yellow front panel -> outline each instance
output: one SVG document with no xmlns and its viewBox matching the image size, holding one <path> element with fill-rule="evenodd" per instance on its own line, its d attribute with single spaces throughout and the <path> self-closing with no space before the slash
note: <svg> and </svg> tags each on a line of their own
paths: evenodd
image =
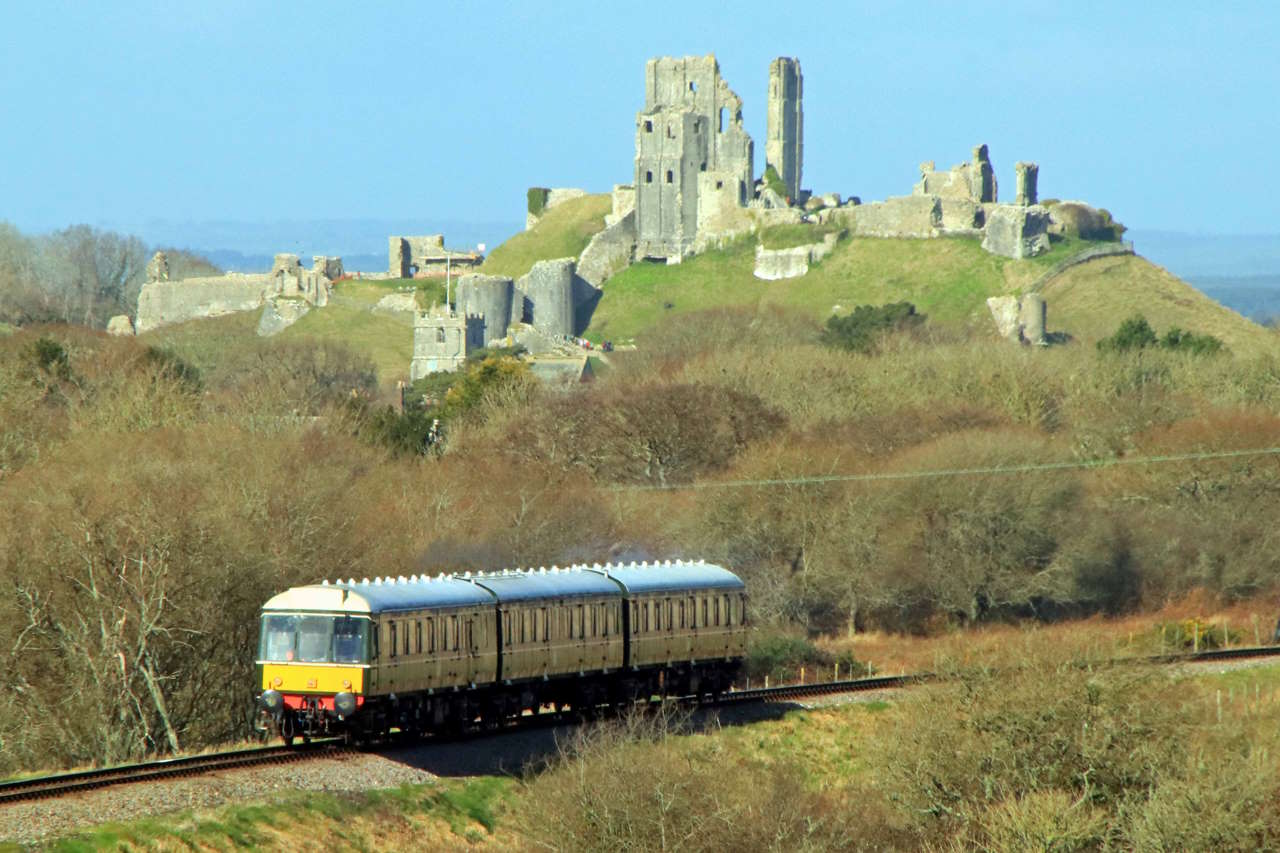
<svg viewBox="0 0 1280 853">
<path fill-rule="evenodd" d="M 364 667 L 331 666 L 297 663 L 265 663 L 263 667 L 263 689 L 273 689 L 283 693 L 327 693 L 350 692 L 358 694 L 363 691 Z"/>
</svg>

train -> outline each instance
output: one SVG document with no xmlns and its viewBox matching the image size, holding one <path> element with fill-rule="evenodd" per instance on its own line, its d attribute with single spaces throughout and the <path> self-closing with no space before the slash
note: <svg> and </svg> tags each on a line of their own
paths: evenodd
<svg viewBox="0 0 1280 853">
<path fill-rule="evenodd" d="M 336 581 L 291 588 L 270 598 L 262 608 L 257 665 L 261 677 L 256 728 L 266 737 L 277 736 L 287 742 L 332 734 L 360 742 L 385 736 L 393 729 L 416 734 L 496 726 L 547 708 L 590 715 L 656 696 L 716 696 L 734 683 L 745 656 L 749 610 L 746 586 L 736 574 L 721 566 L 700 560 L 604 564 Z"/>
</svg>

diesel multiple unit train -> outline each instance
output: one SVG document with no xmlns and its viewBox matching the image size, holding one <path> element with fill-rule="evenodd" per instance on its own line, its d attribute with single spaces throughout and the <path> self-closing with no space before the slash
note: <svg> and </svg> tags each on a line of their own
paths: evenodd
<svg viewBox="0 0 1280 853">
<path fill-rule="evenodd" d="M 669 561 L 497 571 L 486 573 L 368 579 L 295 587 L 273 597 L 263 606 L 258 662 L 261 671 L 260 728 L 291 741 L 295 738 L 337 733 L 359 739 L 379 736 L 394 727 L 407 731 L 457 730 L 477 723 L 493 725 L 549 705 L 586 713 L 656 695 L 716 694 L 730 686 L 745 653 L 748 611 L 745 585 L 732 571 L 704 562 Z"/>
</svg>

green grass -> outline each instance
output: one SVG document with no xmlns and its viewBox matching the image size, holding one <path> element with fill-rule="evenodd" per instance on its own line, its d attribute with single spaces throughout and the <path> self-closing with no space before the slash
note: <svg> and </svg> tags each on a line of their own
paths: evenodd
<svg viewBox="0 0 1280 853">
<path fill-rule="evenodd" d="M 720 307 L 777 305 L 797 310 L 821 322 L 837 308 L 844 314 L 858 305 L 910 301 L 933 322 L 995 333 L 985 301 L 990 296 L 1022 292 L 1056 264 L 1092 244 L 1078 239 L 1057 240 L 1049 253 L 1028 260 L 1012 260 L 986 253 L 976 238 L 909 239 L 843 238 L 830 255 L 801 278 L 768 282 L 753 277 L 755 239 L 749 237 L 673 266 L 639 262 L 610 279 L 586 335 L 593 340 L 627 341 L 672 315 Z M 1235 352 L 1277 351 L 1280 337 L 1217 305 L 1183 282 L 1139 257 L 1099 259 L 1064 272 L 1045 287 L 1050 331 L 1066 331 L 1078 340 L 1093 341 L 1112 333 L 1122 318 L 1144 308 L 1153 325 L 1162 333 L 1171 325 L 1221 338 Z M 779 244 L 814 240 L 804 225 L 773 228 L 770 241 Z"/>
<path fill-rule="evenodd" d="M 394 846 L 404 837 L 413 835 L 413 818 L 429 817 L 448 825 L 450 833 L 468 841 L 477 841 L 498 827 L 500 804 L 510 796 L 514 782 L 505 778 L 479 777 L 428 785 L 405 785 L 395 788 L 348 795 L 304 792 L 292 792 L 267 803 L 234 804 L 200 812 L 189 810 L 90 828 L 51 843 L 51 850 L 75 853 L 131 847 L 172 846 L 174 842 L 192 849 L 274 848 L 282 846 L 282 841 L 308 830 L 307 842 L 314 845 L 321 838 L 340 842 L 341 849 L 365 847 L 371 834 Z"/>
<path fill-rule="evenodd" d="M 1048 268 L 1078 249 L 1071 243 L 1060 244 L 1044 256 L 1029 261 L 1013 261 L 986 253 L 976 239 L 896 240 L 869 238 L 845 238 L 828 257 L 799 279 L 766 282 L 753 277 L 755 240 L 746 237 L 721 250 L 708 252 L 674 266 L 639 262 L 610 279 L 591 323 L 588 338 L 628 340 L 668 315 L 725 306 L 761 306 L 773 304 L 797 309 L 822 322 L 838 304 L 844 312 L 858 305 L 910 301 L 936 321 L 953 322 L 985 321 L 987 297 L 1026 286 Z M 778 229 L 783 238 L 810 225 Z"/>
<path fill-rule="evenodd" d="M 394 290 L 381 287 L 375 282 L 349 282 L 335 290 L 326 308 L 313 310 L 280 334 L 281 339 L 337 340 L 370 358 L 377 368 L 380 385 L 387 387 L 397 379 L 407 379 L 413 348 L 413 317 L 406 313 L 374 313 L 370 310 L 379 298 Z"/>
<path fill-rule="evenodd" d="M 547 211 L 531 230 L 516 234 L 490 252 L 480 269 L 482 273 L 518 278 L 528 272 L 536 261 L 566 257 L 578 257 L 592 237 L 604 228 L 604 216 L 611 211 L 612 202 L 610 194 L 596 194 L 570 200 Z"/>
</svg>

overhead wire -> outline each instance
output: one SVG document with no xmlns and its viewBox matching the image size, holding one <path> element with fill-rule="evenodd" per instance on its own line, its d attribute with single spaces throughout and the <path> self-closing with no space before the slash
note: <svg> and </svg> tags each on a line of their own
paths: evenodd
<svg viewBox="0 0 1280 853">
<path fill-rule="evenodd" d="M 949 477 L 1007 475 L 1052 471 L 1101 469 L 1113 467 L 1147 465 L 1280 455 L 1280 446 L 1223 451 L 1207 451 L 1179 454 L 1119 457 L 1012 465 L 888 472 L 809 475 L 790 477 L 693 482 L 673 484 L 636 484 L 611 486 L 608 491 L 676 491 L 739 488 L 763 488 L 779 486 L 804 486 L 825 484 L 907 480 Z"/>
</svg>

